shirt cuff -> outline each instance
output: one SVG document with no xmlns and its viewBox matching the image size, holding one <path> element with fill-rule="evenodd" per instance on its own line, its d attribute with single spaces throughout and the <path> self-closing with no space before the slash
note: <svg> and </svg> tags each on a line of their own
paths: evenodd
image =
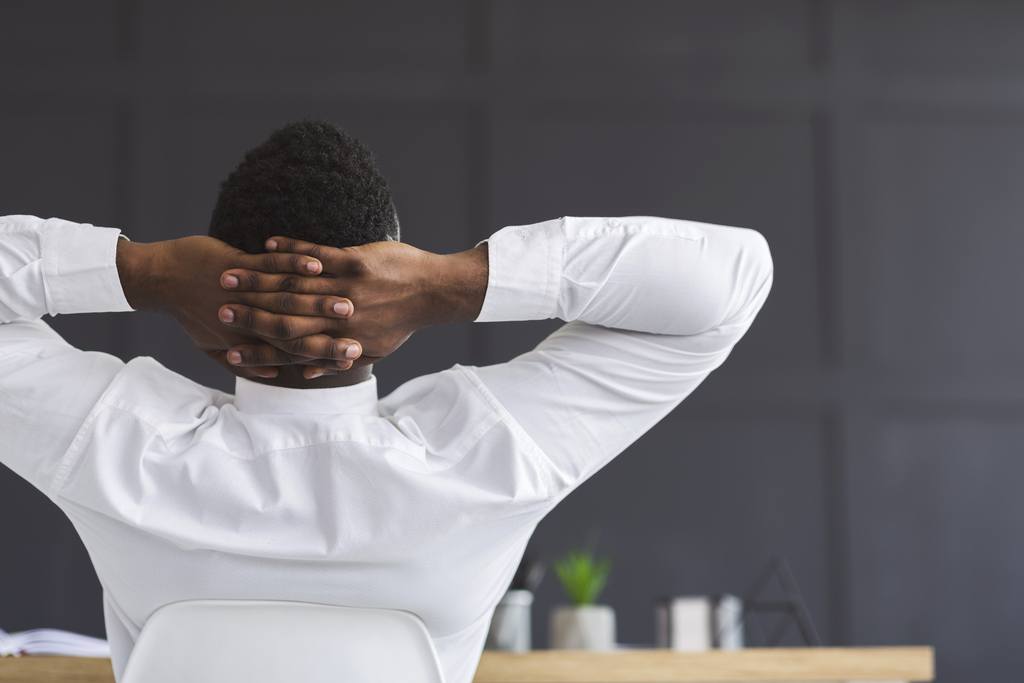
<svg viewBox="0 0 1024 683">
<path fill-rule="evenodd" d="M 489 265 L 488 286 L 477 322 L 518 321 L 547 319 L 557 316 L 562 268 L 562 256 L 564 236 L 564 218 L 530 225 L 505 227 L 487 239 Z"/>
<path fill-rule="evenodd" d="M 47 310 L 52 315 L 77 313 L 131 311 L 122 288 L 116 265 L 117 244 L 120 230 L 75 223 L 59 219 L 48 219 L 42 226 L 41 251 Z"/>
</svg>

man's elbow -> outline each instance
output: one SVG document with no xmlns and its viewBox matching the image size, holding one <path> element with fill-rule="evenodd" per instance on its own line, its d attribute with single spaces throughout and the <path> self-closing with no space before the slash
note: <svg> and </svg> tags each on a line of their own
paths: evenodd
<svg viewBox="0 0 1024 683">
<path fill-rule="evenodd" d="M 689 336 L 717 330 L 746 329 L 760 310 L 771 288 L 773 273 L 773 263 L 770 247 L 762 234 L 753 229 L 728 227 L 710 236 L 716 239 L 713 246 L 714 257 L 706 260 L 704 268 L 684 269 L 679 273 L 686 285 L 677 289 L 680 294 L 679 305 L 681 313 L 676 319 L 685 321 L 685 325 L 679 325 L 674 332 Z M 707 249 L 704 253 L 711 253 L 713 249 Z"/>
<path fill-rule="evenodd" d="M 745 286 L 745 302 L 742 308 L 748 311 L 752 317 L 760 309 L 768 295 L 772 285 L 774 268 L 771 250 L 767 240 L 761 233 L 755 230 L 749 229 L 745 231 L 746 242 L 743 253 L 743 279 Z"/>
<path fill-rule="evenodd" d="M 738 239 L 734 244 L 737 250 L 734 254 L 734 260 L 728 276 L 731 281 L 731 285 L 724 314 L 721 319 L 720 326 L 747 329 L 762 307 L 770 291 L 773 279 L 773 262 L 770 247 L 765 237 L 757 230 L 742 228 L 733 234 Z"/>
<path fill-rule="evenodd" d="M 757 290 L 764 286 L 770 286 L 773 273 L 773 262 L 770 247 L 766 238 L 758 231 L 751 229 L 746 229 L 747 244 L 744 257 L 748 264 L 751 280 L 757 284 Z"/>
</svg>

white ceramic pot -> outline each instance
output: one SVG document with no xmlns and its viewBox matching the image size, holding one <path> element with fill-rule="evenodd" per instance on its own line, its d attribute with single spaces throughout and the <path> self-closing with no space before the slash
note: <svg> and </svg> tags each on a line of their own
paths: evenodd
<svg viewBox="0 0 1024 683">
<path fill-rule="evenodd" d="M 551 612 L 550 627 L 551 647 L 555 649 L 594 650 L 610 650 L 615 648 L 615 611 L 608 605 L 586 605 L 584 606 L 558 606 Z"/>
</svg>

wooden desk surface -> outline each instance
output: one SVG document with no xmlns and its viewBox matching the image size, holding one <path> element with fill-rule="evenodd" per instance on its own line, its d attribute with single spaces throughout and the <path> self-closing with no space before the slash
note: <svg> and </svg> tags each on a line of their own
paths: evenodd
<svg viewBox="0 0 1024 683">
<path fill-rule="evenodd" d="M 933 651 L 930 647 L 866 648 L 751 649 L 731 652 L 680 653 L 663 650 L 631 650 L 603 653 L 564 651 L 539 651 L 521 654 L 484 652 L 474 683 L 711 683 L 754 681 L 761 683 L 811 681 L 932 681 L 934 676 Z M 50 657 L 23 657 L 19 658 L 0 658 L 0 683 L 113 683 L 109 660 Z"/>
</svg>

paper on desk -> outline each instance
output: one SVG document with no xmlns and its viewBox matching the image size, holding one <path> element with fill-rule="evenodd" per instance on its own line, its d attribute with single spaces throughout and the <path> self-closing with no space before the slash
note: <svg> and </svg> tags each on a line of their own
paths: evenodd
<svg viewBox="0 0 1024 683">
<path fill-rule="evenodd" d="M 37 655 L 50 655 L 88 657 L 110 657 L 110 650 L 106 640 L 55 629 L 37 629 L 14 633 L 8 633 L 0 629 L 0 656 Z"/>
</svg>

